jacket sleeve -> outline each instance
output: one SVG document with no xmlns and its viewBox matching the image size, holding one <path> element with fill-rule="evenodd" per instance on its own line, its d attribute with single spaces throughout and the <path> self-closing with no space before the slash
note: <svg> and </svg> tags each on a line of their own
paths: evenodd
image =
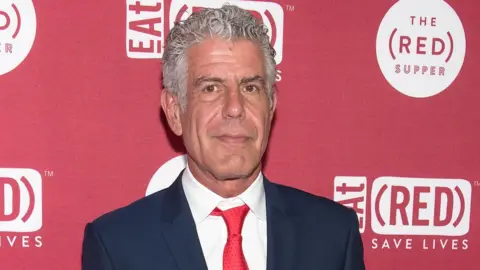
<svg viewBox="0 0 480 270">
<path fill-rule="evenodd" d="M 346 249 L 345 261 L 344 270 L 365 270 L 364 255 L 363 245 L 361 236 L 359 230 L 359 226 L 358 219 L 357 215 L 354 210 L 351 210 L 350 214 L 350 229 L 348 243 Z"/>
<path fill-rule="evenodd" d="M 84 233 L 84 237 L 82 246 L 81 267 L 82 270 L 114 270 L 109 256 L 100 236 L 94 228 L 94 226 L 92 223 L 88 223 L 85 228 Z"/>
</svg>

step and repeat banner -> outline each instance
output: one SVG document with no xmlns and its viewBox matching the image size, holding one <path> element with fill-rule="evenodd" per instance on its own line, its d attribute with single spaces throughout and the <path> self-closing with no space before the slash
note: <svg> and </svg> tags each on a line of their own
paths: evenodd
<svg viewBox="0 0 480 270">
<path fill-rule="evenodd" d="M 231 0 L 230 3 L 246 8 L 265 23 L 271 34 L 271 41 L 277 52 L 279 103 L 266 160 L 265 173 L 271 180 L 329 198 L 356 210 L 364 243 L 367 269 L 380 270 L 477 270 L 480 251 L 480 3 L 473 0 L 389 0 L 344 1 L 288 0 L 254 1 Z M 47 270 L 79 269 L 84 225 L 102 214 L 125 205 L 170 185 L 185 164 L 181 141 L 169 131 L 160 109 L 161 61 L 165 39 L 172 25 L 202 7 L 220 7 L 225 0 L 113 0 L 98 1 L 0 0 L 0 270 L 36 269 Z"/>
</svg>

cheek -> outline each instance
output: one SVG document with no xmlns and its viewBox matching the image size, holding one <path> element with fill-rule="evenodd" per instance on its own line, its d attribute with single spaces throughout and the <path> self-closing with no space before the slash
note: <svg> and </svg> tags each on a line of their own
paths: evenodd
<svg viewBox="0 0 480 270">
<path fill-rule="evenodd" d="M 269 126 L 270 119 L 269 114 L 262 110 L 257 109 L 251 111 L 251 120 L 253 125 L 255 129 L 257 138 L 256 137 L 257 144 L 261 144 L 265 142 L 267 140 L 270 124 Z"/>
<path fill-rule="evenodd" d="M 185 141 L 185 143 L 192 144 L 192 140 L 196 140 L 196 129 L 198 124 L 197 123 L 195 117 L 194 119 L 195 113 L 196 112 L 189 108 L 187 104 L 187 109 L 185 113 L 182 116 L 182 122 L 183 138 Z"/>
<path fill-rule="evenodd" d="M 207 140 L 210 134 L 209 130 L 213 127 L 216 122 L 215 113 L 211 108 L 202 108 L 194 111 L 191 113 L 189 122 L 191 122 L 190 129 L 191 127 L 190 133 L 194 136 L 196 140 L 203 141 Z"/>
</svg>

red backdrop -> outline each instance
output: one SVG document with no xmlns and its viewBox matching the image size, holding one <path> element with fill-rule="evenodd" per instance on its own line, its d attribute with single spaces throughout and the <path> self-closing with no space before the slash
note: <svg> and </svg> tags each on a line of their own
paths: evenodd
<svg viewBox="0 0 480 270">
<path fill-rule="evenodd" d="M 480 174 L 479 170 L 480 128 L 479 100 L 480 22 L 478 1 L 409 0 L 391 1 L 287 1 L 265 2 L 232 0 L 262 18 L 272 32 L 278 55 L 279 104 L 264 171 L 271 180 L 334 199 L 355 208 L 359 216 L 368 269 L 477 269 L 475 262 L 480 251 Z M 161 57 L 163 42 L 171 23 L 199 7 L 221 5 L 220 0 L 62 1 L 0 0 L 0 269 L 80 269 L 80 253 L 84 224 L 101 214 L 127 204 L 169 184 L 183 163 L 178 159 L 157 171 L 165 162 L 183 153 L 171 141 L 159 111 Z"/>
</svg>

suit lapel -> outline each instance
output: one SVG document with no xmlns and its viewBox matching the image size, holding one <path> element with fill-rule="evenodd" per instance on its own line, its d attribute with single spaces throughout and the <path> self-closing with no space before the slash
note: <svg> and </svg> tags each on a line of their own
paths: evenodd
<svg viewBox="0 0 480 270">
<path fill-rule="evenodd" d="M 166 190 L 165 199 L 162 212 L 162 229 L 164 237 L 180 270 L 198 270 L 207 269 L 206 264 L 198 237 L 195 224 L 182 187 L 181 180 L 182 172 L 171 186 Z"/>
<path fill-rule="evenodd" d="M 291 218 L 288 213 L 286 205 L 279 192 L 277 185 L 270 182 L 265 178 L 264 184 L 265 188 L 267 211 L 267 270 L 271 270 L 294 269 L 293 264 L 293 260 L 295 248 L 295 228 Z"/>
</svg>

